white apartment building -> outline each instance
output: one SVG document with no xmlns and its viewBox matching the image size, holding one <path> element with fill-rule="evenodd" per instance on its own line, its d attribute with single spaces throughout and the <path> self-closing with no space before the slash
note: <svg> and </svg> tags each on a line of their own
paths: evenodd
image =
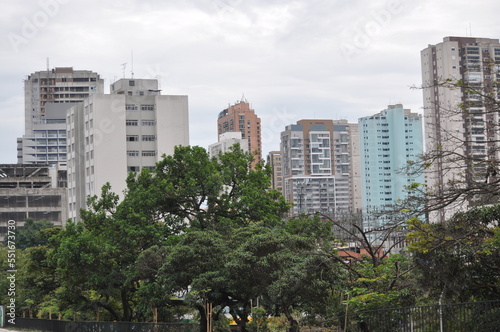
<svg viewBox="0 0 500 332">
<path fill-rule="evenodd" d="M 85 70 L 74 70 L 70 67 L 56 67 L 55 69 L 35 72 L 25 80 L 25 132 L 22 138 L 18 138 L 18 164 L 47 164 L 66 163 L 67 152 L 66 147 L 66 111 L 76 103 L 81 102 L 91 94 L 104 94 L 104 83 L 97 73 Z"/>
<path fill-rule="evenodd" d="M 113 191 L 121 196 L 126 187 L 125 181 L 129 172 L 139 172 L 145 168 L 153 169 L 162 156 L 173 154 L 175 145 L 189 145 L 188 108 L 188 96 L 161 95 L 156 79 L 121 79 L 111 85 L 111 95 L 93 95 L 68 110 L 67 115 L 68 187 L 69 218 L 78 220 L 80 208 L 85 208 L 87 196 L 99 194 L 102 187 L 106 182 L 110 183 Z"/>
<path fill-rule="evenodd" d="M 426 152 L 435 151 L 438 147 L 442 150 L 451 152 L 448 156 L 439 158 L 432 164 L 431 172 L 426 175 L 427 189 L 438 194 L 450 183 L 461 183 L 466 186 L 469 181 L 474 181 L 481 176 L 483 183 L 488 162 L 499 159 L 497 142 L 499 141 L 498 124 L 498 112 L 492 112 L 485 98 L 478 94 L 462 88 L 451 88 L 435 84 L 449 79 L 456 81 L 460 80 L 471 87 L 481 89 L 492 87 L 491 92 L 497 94 L 497 88 L 493 83 L 500 78 L 500 44 L 498 39 L 463 37 L 445 37 L 443 42 L 429 46 L 421 51 L 424 109 L 424 117 Z M 430 221 L 443 221 L 457 211 L 468 207 L 461 202 L 455 206 L 450 206 L 430 216 Z M 453 156 L 463 156 L 474 158 L 474 163 L 466 165 L 463 157 L 457 158 Z M 464 174 L 470 174 L 470 178 L 465 178 Z"/>
<path fill-rule="evenodd" d="M 219 135 L 219 141 L 216 143 L 210 144 L 208 148 L 209 156 L 212 157 L 217 157 L 220 153 L 224 153 L 230 151 L 230 148 L 234 146 L 235 144 L 239 144 L 240 147 L 243 151 L 248 153 L 248 139 L 242 139 L 242 132 L 226 132 Z"/>
</svg>

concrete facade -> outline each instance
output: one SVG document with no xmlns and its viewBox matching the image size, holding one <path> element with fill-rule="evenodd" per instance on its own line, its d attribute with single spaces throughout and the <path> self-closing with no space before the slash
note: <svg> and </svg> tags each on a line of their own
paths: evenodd
<svg viewBox="0 0 500 332">
<path fill-rule="evenodd" d="M 488 160 L 499 160 L 498 147 L 499 133 L 494 124 L 498 122 L 498 112 L 492 112 L 488 103 L 480 94 L 460 88 L 452 88 L 438 84 L 450 79 L 455 82 L 461 80 L 471 88 L 486 89 L 492 88 L 491 92 L 495 93 L 494 81 L 499 80 L 500 44 L 498 39 L 463 37 L 445 37 L 441 43 L 430 45 L 421 52 L 424 111 L 426 152 L 435 151 L 438 146 L 444 151 L 454 152 L 451 156 L 437 158 L 426 177 L 427 190 L 437 193 L 443 191 L 448 183 L 455 182 L 465 183 L 470 180 L 474 181 L 479 177 L 485 177 Z M 433 213 L 432 221 L 443 221 L 460 209 L 467 208 L 466 204 L 459 204 Z M 463 157 L 454 158 L 453 155 L 464 156 L 474 158 L 473 166 L 467 166 Z M 465 179 L 463 174 L 471 174 L 471 179 Z M 499 100 L 497 94 L 494 99 Z"/>
<path fill-rule="evenodd" d="M 291 215 L 303 213 L 309 214 L 319 212 L 333 216 L 352 212 L 355 205 L 354 201 L 360 198 L 355 196 L 353 189 L 355 180 L 351 177 L 353 161 L 351 159 L 354 154 L 351 150 L 353 146 L 357 146 L 357 142 L 352 143 L 352 139 L 356 137 L 357 125 L 349 124 L 344 120 L 337 121 L 329 120 L 301 120 L 294 124 L 287 126 L 281 134 L 281 143 L 280 152 L 282 160 L 281 164 L 283 177 L 283 195 L 292 205 Z"/>
<path fill-rule="evenodd" d="M 85 70 L 75 70 L 69 67 L 57 67 L 51 70 L 34 72 L 25 81 L 25 133 L 22 138 L 18 138 L 18 163 L 25 164 L 47 164 L 66 163 L 67 156 L 66 143 L 66 111 L 76 103 L 81 102 L 91 94 L 104 94 L 104 82 L 97 73 Z"/>
<path fill-rule="evenodd" d="M 248 139 L 242 139 L 242 132 L 227 132 L 226 133 L 219 135 L 219 142 L 209 145 L 208 150 L 210 157 L 217 157 L 220 153 L 224 153 L 230 151 L 230 148 L 234 146 L 235 144 L 239 144 L 240 148 L 245 152 L 249 152 L 248 149 Z"/>
<path fill-rule="evenodd" d="M 10 164 L 0 165 L 0 240 L 2 242 L 7 231 L 8 221 L 13 219 L 16 223 L 16 226 L 22 227 L 26 219 L 30 218 L 36 221 L 46 220 L 51 222 L 56 226 L 63 226 L 66 224 L 67 214 L 66 171 L 59 169 L 56 165 Z"/>
<path fill-rule="evenodd" d="M 281 151 L 269 151 L 267 158 L 267 164 L 269 164 L 272 170 L 271 187 L 273 189 L 283 192 L 283 179 L 282 162 Z"/>
<path fill-rule="evenodd" d="M 99 194 L 102 187 L 106 182 L 111 183 L 112 191 L 121 196 L 126 188 L 125 180 L 129 172 L 140 172 L 143 168 L 153 169 L 163 155 L 172 155 L 176 145 L 189 145 L 188 106 L 188 96 L 161 96 L 157 80 L 121 79 L 111 85 L 111 95 L 94 95 L 67 111 L 68 160 L 68 191 L 69 217 L 78 221 L 80 208 L 85 208 L 87 196 Z"/>
</svg>

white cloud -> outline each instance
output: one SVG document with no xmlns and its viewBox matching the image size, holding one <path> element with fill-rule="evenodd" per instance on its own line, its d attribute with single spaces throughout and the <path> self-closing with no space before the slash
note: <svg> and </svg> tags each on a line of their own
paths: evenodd
<svg viewBox="0 0 500 332">
<path fill-rule="evenodd" d="M 46 58 L 50 58 L 50 67 L 65 66 L 96 71 L 109 83 L 123 76 L 122 64 L 126 62 L 125 75 L 131 76 L 133 51 L 133 69 L 135 77 L 160 77 L 163 94 L 188 94 L 190 106 L 191 143 L 205 147 L 216 141 L 216 120 L 218 112 L 240 98 L 243 93 L 259 115 L 265 128 L 264 151 L 279 149 L 279 128 L 302 118 L 347 118 L 350 122 L 383 109 L 389 104 L 400 102 L 416 111 L 420 108 L 422 98 L 419 91 L 410 90 L 409 86 L 420 83 L 420 51 L 429 44 L 439 43 L 446 35 L 464 35 L 472 30 L 474 36 L 500 38 L 500 30 L 496 16 L 500 2 L 483 0 L 480 4 L 462 0 L 412 2 L 408 0 L 366 1 L 249 0 L 141 1 L 137 0 L 115 1 L 107 0 L 82 2 L 69 0 L 42 0 L 5 3 L 0 14 L 0 28 L 4 37 L 0 39 L 1 73 L 0 110 L 3 116 L 0 128 L 3 143 L 0 147 L 1 163 L 16 162 L 15 138 L 23 133 L 24 97 L 22 80 L 32 72 L 46 69 Z M 25 38 L 15 48 L 12 43 L 12 34 Z M 29 31 L 29 24 L 35 24 L 36 31 Z M 48 19 L 43 23 L 44 12 Z"/>
</svg>

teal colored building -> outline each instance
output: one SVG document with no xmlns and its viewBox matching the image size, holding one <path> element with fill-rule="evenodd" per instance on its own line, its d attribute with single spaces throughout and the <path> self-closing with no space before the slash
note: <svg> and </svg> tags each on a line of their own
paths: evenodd
<svg viewBox="0 0 500 332">
<path fill-rule="evenodd" d="M 399 201 L 407 197 L 405 186 L 415 182 L 424 183 L 423 175 L 409 175 L 401 170 L 408 166 L 410 162 L 418 161 L 423 151 L 422 116 L 416 113 L 412 113 L 409 109 L 404 109 L 400 103 L 395 105 L 389 105 L 387 109 L 377 114 L 359 119 L 360 155 L 360 162 L 362 197 L 362 207 L 365 214 L 365 228 L 377 228 L 390 221 L 389 216 L 373 218 L 373 212 L 380 212 L 391 209 Z"/>
</svg>

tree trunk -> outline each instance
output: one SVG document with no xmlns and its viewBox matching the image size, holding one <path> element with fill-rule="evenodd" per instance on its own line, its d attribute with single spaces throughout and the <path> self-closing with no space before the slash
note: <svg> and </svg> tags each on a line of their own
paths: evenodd
<svg viewBox="0 0 500 332">
<path fill-rule="evenodd" d="M 121 299 L 123 311 L 123 316 L 122 321 L 131 321 L 132 319 L 132 310 L 128 301 L 128 294 L 127 290 L 123 289 L 121 291 Z"/>
<path fill-rule="evenodd" d="M 101 301 L 93 301 L 84 296 L 79 297 L 88 304 L 91 305 L 96 305 L 106 310 L 113 316 L 113 320 L 119 321 L 123 320 L 115 310 L 109 305 L 105 303 L 99 302 Z M 76 313 L 73 315 L 75 315 L 74 319 L 76 322 Z"/>
<path fill-rule="evenodd" d="M 289 325 L 287 332 L 299 332 L 300 330 L 300 328 L 297 321 L 296 321 L 288 310 L 285 310 L 284 313 L 288 321 Z"/>
<path fill-rule="evenodd" d="M 158 308 L 155 306 L 154 305 L 152 309 L 153 317 L 153 322 L 156 323 L 158 322 Z"/>
<path fill-rule="evenodd" d="M 248 331 L 246 326 L 248 319 L 248 315 L 245 311 L 241 312 L 239 312 L 239 315 L 236 313 L 234 309 L 230 308 L 230 313 L 233 318 L 238 326 L 240 330 L 240 332 L 246 332 Z"/>
<path fill-rule="evenodd" d="M 207 332 L 207 320 L 205 308 L 203 305 L 197 304 L 196 303 L 196 308 L 199 312 L 200 316 L 200 332 Z"/>
</svg>

